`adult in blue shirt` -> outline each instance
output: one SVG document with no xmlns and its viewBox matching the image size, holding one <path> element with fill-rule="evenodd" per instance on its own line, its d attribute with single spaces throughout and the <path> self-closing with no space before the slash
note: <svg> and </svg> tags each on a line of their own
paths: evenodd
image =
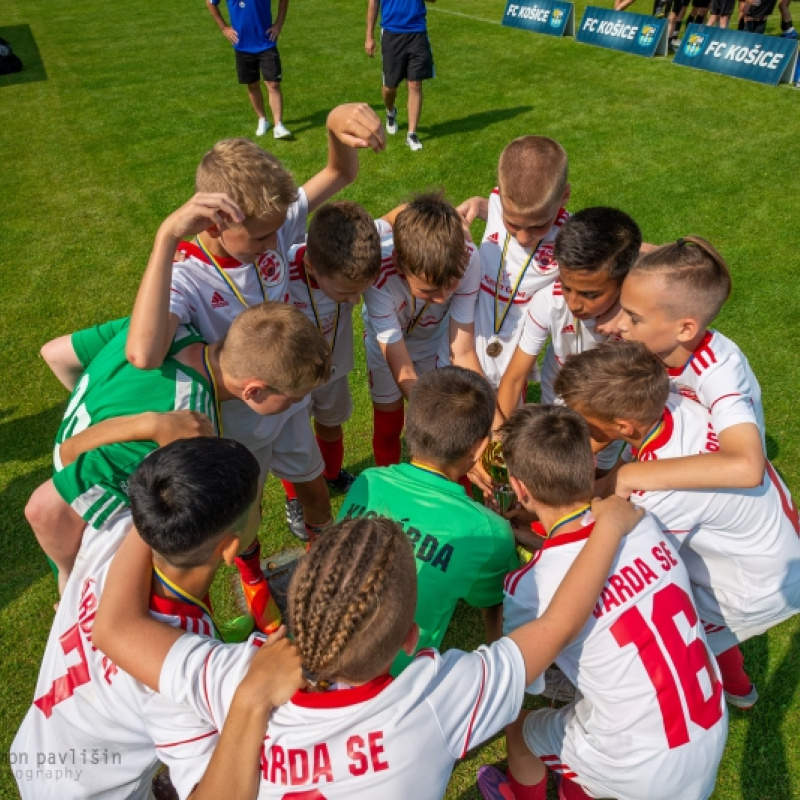
<svg viewBox="0 0 800 800">
<path fill-rule="evenodd" d="M 281 62 L 277 47 L 277 40 L 284 24 L 289 0 L 279 0 L 278 14 L 273 24 L 271 17 L 271 0 L 227 0 L 230 25 L 224 20 L 218 7 L 220 0 L 207 0 L 207 6 L 219 29 L 234 47 L 239 84 L 247 84 L 250 101 L 258 117 L 256 136 L 263 136 L 269 128 L 260 81 L 261 75 L 267 88 L 269 104 L 274 120 L 273 134 L 275 139 L 289 138 L 292 134 L 282 123 L 283 101 L 281 86 Z"/>
<path fill-rule="evenodd" d="M 434 77 L 433 57 L 427 34 L 425 2 L 432 2 L 436 0 L 368 0 L 367 24 L 365 49 L 368 56 L 373 57 L 376 49 L 374 31 L 379 4 L 381 8 L 381 47 L 383 67 L 382 95 L 387 111 L 386 128 L 388 134 L 396 134 L 398 129 L 395 101 L 398 86 L 403 79 L 407 81 L 408 95 L 408 129 L 406 142 L 412 151 L 422 150 L 422 145 L 417 135 L 417 128 L 423 100 L 422 81 Z"/>
</svg>

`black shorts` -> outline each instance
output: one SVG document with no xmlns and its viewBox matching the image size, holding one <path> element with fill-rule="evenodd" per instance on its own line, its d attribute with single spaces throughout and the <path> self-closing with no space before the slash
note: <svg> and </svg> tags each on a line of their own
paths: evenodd
<svg viewBox="0 0 800 800">
<path fill-rule="evenodd" d="M 751 19 L 758 20 L 766 20 L 774 11 L 776 4 L 776 0 L 761 0 L 757 5 L 755 0 L 751 0 L 747 16 Z"/>
<path fill-rule="evenodd" d="M 250 84 L 259 82 L 262 76 L 265 81 L 274 82 L 280 82 L 282 77 L 281 70 L 281 62 L 277 47 L 257 53 L 247 53 L 236 50 L 235 53 L 238 78 L 240 84 Z"/>
<path fill-rule="evenodd" d="M 426 32 L 406 33 L 393 33 L 381 30 L 381 45 L 383 68 L 383 86 L 392 89 L 397 88 L 402 80 L 421 81 L 434 78 L 434 66 L 432 50 Z"/>
<path fill-rule="evenodd" d="M 726 16 L 730 17 L 733 13 L 735 2 L 734 0 L 711 0 L 710 9 L 710 14 L 717 16 Z"/>
</svg>

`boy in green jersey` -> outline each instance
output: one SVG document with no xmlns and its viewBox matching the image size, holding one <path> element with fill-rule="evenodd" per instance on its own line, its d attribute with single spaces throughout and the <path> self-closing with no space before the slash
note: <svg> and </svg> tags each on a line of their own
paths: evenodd
<svg viewBox="0 0 800 800">
<path fill-rule="evenodd" d="M 70 399 L 56 439 L 53 476 L 33 493 L 26 507 L 26 516 L 43 549 L 59 569 L 59 585 L 63 589 L 79 548 L 85 524 L 98 528 L 127 504 L 127 479 L 144 457 L 158 446 L 156 441 L 133 432 L 118 418 L 156 411 L 192 410 L 207 415 L 220 435 L 221 402 L 238 397 L 261 415 L 280 413 L 328 378 L 331 350 L 313 324 L 299 311 L 279 303 L 264 303 L 244 311 L 221 341 L 207 346 L 192 327 L 180 327 L 166 359 L 158 369 L 140 371 L 128 363 L 125 353 L 129 319 L 118 320 L 73 334 L 72 344 L 85 369 Z M 74 461 L 63 458 L 62 448 L 67 439 L 83 432 L 87 434 L 103 431 Z"/>
<path fill-rule="evenodd" d="M 421 630 L 416 650 L 439 646 L 459 599 L 483 610 L 488 642 L 501 636 L 504 575 L 518 567 L 514 538 L 508 522 L 468 497 L 456 480 L 470 470 L 488 441 L 494 408 L 494 392 L 487 380 L 474 372 L 459 367 L 448 367 L 422 374 L 410 392 L 406 428 L 406 440 L 412 455 L 411 463 L 368 469 L 359 476 L 345 498 L 339 518 L 387 516 L 401 525 L 413 547 L 418 578 L 415 621 Z M 414 656 L 400 651 L 392 666 L 392 675 L 398 675 Z"/>
</svg>

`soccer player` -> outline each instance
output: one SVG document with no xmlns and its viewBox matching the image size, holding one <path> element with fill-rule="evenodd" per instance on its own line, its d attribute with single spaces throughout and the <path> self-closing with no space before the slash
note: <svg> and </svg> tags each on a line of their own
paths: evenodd
<svg viewBox="0 0 800 800">
<path fill-rule="evenodd" d="M 686 563 L 695 599 L 712 650 L 717 657 L 728 702 L 740 708 L 750 708 L 759 696 L 743 667 L 743 659 L 738 644 L 763 632 L 800 611 L 800 520 L 790 493 L 768 460 L 759 486 L 747 489 L 649 491 L 635 494 L 633 499 L 654 515 Z M 640 344 L 630 342 L 599 346 L 596 351 L 569 358 L 556 382 L 565 401 L 586 418 L 596 442 L 623 439 L 633 446 L 636 459 L 642 462 L 666 461 L 701 452 L 701 458 L 720 449 L 710 413 L 696 402 L 669 391 L 669 379 L 660 361 Z"/>
<path fill-rule="evenodd" d="M 514 538 L 508 522 L 467 495 L 457 480 L 471 469 L 488 441 L 494 409 L 494 392 L 486 379 L 472 371 L 452 366 L 422 374 L 410 392 L 406 438 L 411 454 L 411 463 L 365 470 L 351 487 L 341 508 L 339 519 L 378 515 L 397 520 L 411 541 L 417 564 L 417 610 L 415 621 L 420 631 L 416 649 L 439 647 L 459 599 L 483 610 L 487 642 L 500 638 L 504 575 L 518 566 Z M 412 653 L 399 653 L 391 669 L 394 676 L 410 663 Z"/>
<path fill-rule="evenodd" d="M 465 240 L 460 217 L 454 208 L 438 194 L 419 195 L 411 203 L 397 208 L 382 218 L 393 229 L 382 236 L 382 265 L 379 277 L 365 293 L 363 314 L 370 393 L 373 405 L 373 450 L 377 466 L 399 463 L 404 415 L 404 402 L 419 375 L 440 365 L 452 364 L 481 372 L 475 349 L 474 330 L 475 307 L 480 275 L 480 262 L 476 249 Z"/>
<path fill-rule="evenodd" d="M 177 442 L 150 455 L 129 479 L 131 511 L 120 512 L 102 528 L 86 527 L 77 564 L 60 602 L 44 654 L 32 704 L 10 748 L 17 763 L 28 767 L 14 771 L 23 800 L 68 800 L 72 798 L 149 798 L 152 779 L 161 761 L 169 767 L 171 781 L 182 799 L 193 793 L 220 738 L 217 725 L 149 689 L 116 666 L 93 642 L 93 624 L 106 583 L 110 561 L 132 526 L 155 548 L 152 591 L 148 588 L 150 614 L 178 630 L 213 638 L 216 629 L 206 597 L 217 567 L 247 548 L 257 533 L 260 517 L 257 463 L 242 444 L 229 440 L 201 438 Z M 272 707 L 285 701 L 301 684 L 299 661 L 283 641 L 279 647 L 267 646 L 259 659 L 267 669 L 257 694 L 244 684 L 231 703 L 231 714 L 247 723 L 254 716 L 260 737 Z M 229 776 L 228 796 L 235 797 L 239 777 Z"/>
<path fill-rule="evenodd" d="M 270 717 L 268 737 L 255 730 L 242 746 L 264 746 L 258 770 L 260 798 L 295 796 L 353 800 L 420 795 L 423 776 L 425 797 L 443 797 L 454 761 L 517 717 L 525 687 L 582 628 L 599 594 L 622 535 L 639 518 L 625 501 L 613 497 L 596 505 L 596 529 L 542 618 L 474 653 L 424 651 L 394 680 L 387 671 L 399 648 L 414 649 L 414 600 L 416 575 L 412 547 L 398 524 L 382 518 L 364 518 L 346 521 L 320 535 L 300 562 L 289 591 L 289 618 L 309 685 Z M 226 646 L 181 633 L 147 617 L 145 582 L 149 581 L 150 553 L 132 538 L 123 545 L 113 566 L 95 625 L 95 641 L 118 664 L 171 699 L 186 704 L 203 718 L 225 721 L 230 704 L 228 698 L 257 649 L 249 644 Z M 255 759 L 251 768 L 237 760 L 229 769 L 254 774 Z"/>
<path fill-rule="evenodd" d="M 283 125 L 283 100 L 281 88 L 282 70 L 277 41 L 283 27 L 288 7 L 288 0 L 279 0 L 278 12 L 274 23 L 271 18 L 271 0 L 248 0 L 244 2 L 233 0 L 227 2 L 230 24 L 225 21 L 219 9 L 219 0 L 207 0 L 207 6 L 215 22 L 222 33 L 234 47 L 239 84 L 247 84 L 250 102 L 259 119 L 255 136 L 262 136 L 269 130 L 269 123 L 265 115 L 264 100 L 260 85 L 260 73 L 267 88 L 269 104 L 274 118 L 273 135 L 275 139 L 290 138 L 291 132 Z"/>
<path fill-rule="evenodd" d="M 617 325 L 624 339 L 642 342 L 666 365 L 673 387 L 682 394 L 698 401 L 710 411 L 712 424 L 719 439 L 719 451 L 663 461 L 629 463 L 621 467 L 616 476 L 616 491 L 623 497 L 634 491 L 682 489 L 752 488 L 761 484 L 765 472 L 764 421 L 760 387 L 744 354 L 732 341 L 717 331 L 707 328 L 730 294 L 731 282 L 727 265 L 710 243 L 700 237 L 688 236 L 654 250 L 638 260 L 624 280 L 621 297 L 622 313 Z"/>
<path fill-rule="evenodd" d="M 560 798 L 614 797 L 629 800 L 703 800 L 711 794 L 727 736 L 727 716 L 722 687 L 693 602 L 689 577 L 670 540 L 664 536 L 654 518 L 646 515 L 620 545 L 592 614 L 577 638 L 556 657 L 556 663 L 577 688 L 576 700 L 562 708 L 523 712 L 507 731 L 510 790 L 517 800 L 545 800 L 548 767 L 560 777 Z M 576 411 L 560 406 L 532 405 L 517 410 L 500 430 L 511 485 L 524 508 L 536 514 L 548 533 L 546 540 L 531 562 L 505 579 L 504 631 L 521 631 L 524 624 L 547 613 L 569 568 L 595 537 L 596 530 L 589 503 L 593 493 L 594 469 L 588 426 Z M 494 768 L 484 768 L 478 776 L 486 798 L 508 797 L 497 786 L 503 779 Z M 532 691 L 541 691 L 543 681 L 538 680 Z"/>
<path fill-rule="evenodd" d="M 433 56 L 427 32 L 425 3 L 436 0 L 368 0 L 365 48 L 367 55 L 372 59 L 376 49 L 374 30 L 378 15 L 379 4 L 381 9 L 381 50 L 383 66 L 382 77 L 382 95 L 387 114 L 386 129 L 388 134 L 393 135 L 398 131 L 396 102 L 397 87 L 405 78 L 408 91 L 408 130 L 405 143 L 414 152 L 423 148 L 416 132 L 422 107 L 423 97 L 422 81 L 434 78 Z"/>
</svg>

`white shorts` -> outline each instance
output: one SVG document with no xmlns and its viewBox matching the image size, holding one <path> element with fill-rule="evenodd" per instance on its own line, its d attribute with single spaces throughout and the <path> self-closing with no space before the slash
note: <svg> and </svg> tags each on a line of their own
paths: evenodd
<svg viewBox="0 0 800 800">
<path fill-rule="evenodd" d="M 307 413 L 297 413 L 289 417 L 276 438 L 272 441 L 260 447 L 250 447 L 251 451 L 259 462 L 261 486 L 266 481 L 267 473 L 271 472 L 280 479 L 296 483 L 309 482 L 322 474 L 324 463 Z"/>
<path fill-rule="evenodd" d="M 311 394 L 310 412 L 317 422 L 328 427 L 333 427 L 343 424 L 352 416 L 353 404 L 348 382 L 348 376 L 345 374 L 314 390 Z"/>
<path fill-rule="evenodd" d="M 709 647 L 715 656 L 719 655 L 749 639 L 763 634 L 784 620 L 773 620 L 762 622 L 758 624 L 746 624 L 738 625 L 735 631 L 723 623 L 708 622 L 703 619 L 703 613 L 698 604 L 698 611 L 700 615 Z"/>
<path fill-rule="evenodd" d="M 381 356 L 378 358 L 371 354 L 367 347 L 367 360 L 370 392 L 373 403 L 388 404 L 401 398 L 402 394 L 385 359 Z M 412 361 L 418 376 L 437 368 L 437 357 L 436 354 Z"/>
</svg>

